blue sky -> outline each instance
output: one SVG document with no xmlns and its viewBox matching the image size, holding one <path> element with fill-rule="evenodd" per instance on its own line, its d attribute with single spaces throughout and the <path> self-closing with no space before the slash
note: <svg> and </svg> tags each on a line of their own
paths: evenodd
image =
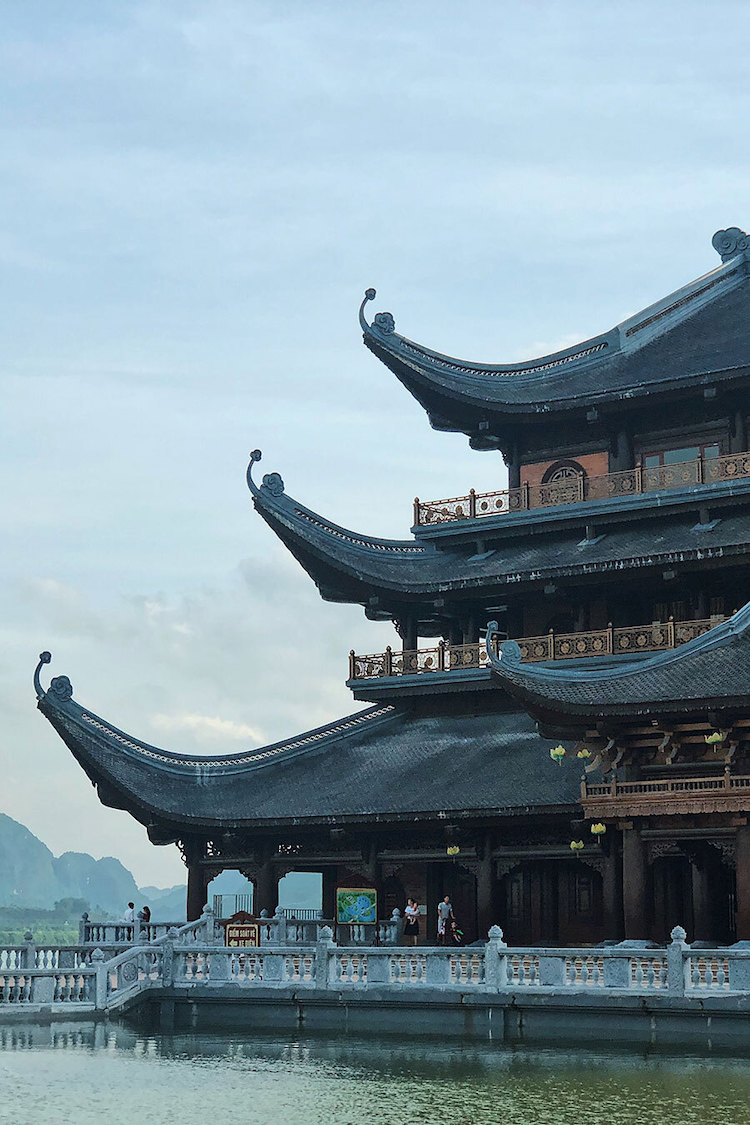
<svg viewBox="0 0 750 1125">
<path fill-rule="evenodd" d="M 748 224 L 748 8 L 744 3 L 534 2 L 301 3 L 37 0 L 4 7 L 0 20 L 0 229 L 3 437 L 0 447 L 5 548 L 0 554 L 1 810 L 23 821 L 57 852 L 72 847 L 122 857 L 142 883 L 171 882 L 183 874 L 175 849 L 154 849 L 128 815 L 101 808 L 83 772 L 34 708 L 30 677 L 40 648 L 54 651 L 52 672 L 69 674 L 79 700 L 134 734 L 177 750 L 222 752 L 287 736 L 355 709 L 343 685 L 348 649 L 376 650 L 392 638 L 388 626 L 366 623 L 359 608 L 328 605 L 251 509 L 243 477 L 249 449 L 262 447 L 265 471 L 279 470 L 291 494 L 340 523 L 377 534 L 406 536 L 413 499 L 502 486 L 505 474 L 497 455 L 470 453 L 463 437 L 433 433 L 417 405 L 362 346 L 355 312 L 368 284 L 405 334 L 449 354 L 496 362 L 527 358 L 602 331 L 718 263 L 709 241 L 716 228 Z"/>
</svg>

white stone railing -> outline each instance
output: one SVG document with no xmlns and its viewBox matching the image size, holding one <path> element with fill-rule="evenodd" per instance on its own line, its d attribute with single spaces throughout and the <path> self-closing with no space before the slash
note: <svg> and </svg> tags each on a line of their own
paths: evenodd
<svg viewBox="0 0 750 1125">
<path fill-rule="evenodd" d="M 13 963 L 0 968 L 0 1018 L 4 1008 L 78 1004 L 101 1010 L 114 1010 L 147 989 L 227 986 L 329 991 L 380 989 L 420 989 L 509 996 L 521 992 L 544 994 L 612 994 L 688 996 L 750 994 L 750 948 L 692 949 L 685 941 L 685 930 L 676 926 L 667 948 L 646 948 L 637 942 L 593 949 L 510 948 L 503 942 L 501 929 L 492 926 L 487 944 L 458 949 L 336 945 L 331 927 L 322 927 L 317 942 L 302 946 L 264 944 L 257 948 L 231 948 L 200 940 L 181 941 L 177 929 L 152 943 L 134 945 L 107 960 L 101 950 L 91 952 L 90 962 L 65 969 L 58 964 L 40 968 Z M 208 929 L 205 914 L 202 921 L 183 928 L 193 940 Z"/>
</svg>

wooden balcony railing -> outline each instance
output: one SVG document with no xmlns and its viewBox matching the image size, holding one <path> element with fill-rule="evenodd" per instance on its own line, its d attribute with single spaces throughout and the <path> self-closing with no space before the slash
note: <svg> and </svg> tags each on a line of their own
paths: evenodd
<svg viewBox="0 0 750 1125">
<path fill-rule="evenodd" d="M 615 816 L 677 815 L 685 813 L 704 813 L 734 811 L 746 811 L 750 798 L 750 775 L 731 775 L 727 766 L 722 775 L 627 782 L 620 782 L 614 778 L 607 784 L 590 784 L 584 781 L 581 785 L 581 800 L 586 817 L 600 819 Z"/>
<path fill-rule="evenodd" d="M 414 524 L 420 526 L 507 514 L 519 511 L 556 506 L 586 501 L 608 499 L 676 488 L 696 486 L 750 477 L 750 451 L 716 458 L 705 458 L 649 468 L 637 467 L 631 470 L 590 477 L 580 476 L 546 484 L 532 485 L 525 483 L 518 488 L 480 493 L 471 490 L 468 495 L 440 500 L 422 502 L 417 498 L 414 503 Z"/>
<path fill-rule="evenodd" d="M 543 636 L 518 638 L 523 662 L 575 659 L 607 655 L 622 655 L 670 650 L 703 634 L 726 618 L 722 614 L 701 620 L 655 622 L 647 625 L 615 628 L 610 624 L 605 629 L 559 634 L 552 631 Z M 485 644 L 449 645 L 442 640 L 434 647 L 404 652 L 387 648 L 383 653 L 358 655 L 351 650 L 349 660 L 349 680 L 368 679 L 485 667 L 488 662 Z"/>
</svg>

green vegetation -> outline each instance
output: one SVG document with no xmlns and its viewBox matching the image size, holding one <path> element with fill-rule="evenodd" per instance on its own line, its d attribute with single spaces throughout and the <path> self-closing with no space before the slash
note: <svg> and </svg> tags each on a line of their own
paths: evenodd
<svg viewBox="0 0 750 1125">
<path fill-rule="evenodd" d="M 24 935 L 29 930 L 33 933 L 36 944 L 78 944 L 78 922 L 83 912 L 88 910 L 88 904 L 85 899 L 69 897 L 57 901 L 53 909 L 49 910 L 37 908 L 14 906 L 0 907 L 0 944 L 11 945 L 20 945 L 24 943 Z"/>
</svg>

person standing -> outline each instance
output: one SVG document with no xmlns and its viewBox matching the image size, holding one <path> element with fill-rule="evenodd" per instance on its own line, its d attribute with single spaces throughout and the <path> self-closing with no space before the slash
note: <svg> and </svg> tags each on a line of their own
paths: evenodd
<svg viewBox="0 0 750 1125">
<path fill-rule="evenodd" d="M 405 909 L 404 937 L 407 941 L 411 938 L 411 943 L 414 947 L 418 944 L 419 926 L 419 908 L 416 900 L 409 898 Z"/>
<path fill-rule="evenodd" d="M 126 910 L 123 917 L 123 922 L 127 924 L 133 924 L 135 921 L 135 910 L 133 902 L 129 902 Z"/>
<path fill-rule="evenodd" d="M 437 932 L 437 944 L 442 945 L 446 943 L 446 930 L 450 923 L 455 920 L 452 906 L 450 900 L 450 896 L 446 894 L 443 899 L 438 905 L 437 912 L 438 917 Z"/>
</svg>

